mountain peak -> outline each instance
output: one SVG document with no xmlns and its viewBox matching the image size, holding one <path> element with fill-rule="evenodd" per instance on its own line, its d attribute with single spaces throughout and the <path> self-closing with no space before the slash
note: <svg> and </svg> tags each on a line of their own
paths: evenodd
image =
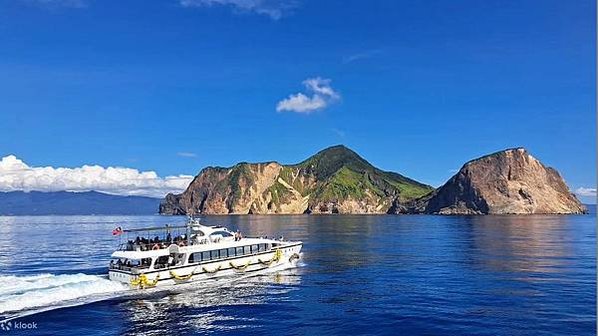
<svg viewBox="0 0 598 336">
<path fill-rule="evenodd" d="M 328 156 L 340 155 L 351 156 L 355 156 L 359 157 L 359 155 L 355 152 L 346 146 L 342 144 L 338 144 L 340 145 L 336 145 L 328 147 L 320 151 L 313 156 L 325 155 Z"/>
<path fill-rule="evenodd" d="M 233 213 L 237 214 L 302 213 L 386 213 L 394 202 L 412 200 L 430 192 L 433 188 L 405 177 L 397 173 L 386 172 L 376 168 L 352 150 L 343 145 L 336 145 L 322 150 L 301 163 L 291 165 L 269 164 L 240 164 L 227 169 L 213 170 L 204 170 L 196 177 L 183 194 L 177 195 L 169 194 L 160 206 L 160 214 L 190 214 L 200 212 L 206 214 L 220 214 Z"/>
<path fill-rule="evenodd" d="M 499 151 L 488 154 L 471 160 L 466 162 L 464 166 L 467 166 L 477 162 L 480 162 L 489 159 L 493 159 L 506 156 L 516 156 L 520 157 L 524 156 L 533 157 L 526 148 L 522 147 L 512 147 L 514 148 L 509 148 Z"/>
<path fill-rule="evenodd" d="M 346 167 L 355 171 L 361 172 L 375 169 L 371 164 L 360 156 L 354 151 L 343 145 L 336 145 L 322 150 L 306 160 L 297 165 L 311 171 L 317 176 L 323 177 L 332 175 L 341 168 Z"/>
<path fill-rule="evenodd" d="M 446 214 L 531 214 L 538 213 L 543 214 L 556 213 L 560 214 L 577 213 L 584 213 L 586 210 L 570 191 L 562 178 L 557 171 L 544 165 L 523 147 L 517 147 L 490 154 L 470 161 L 444 185 L 438 189 L 426 201 L 424 212 Z"/>
</svg>

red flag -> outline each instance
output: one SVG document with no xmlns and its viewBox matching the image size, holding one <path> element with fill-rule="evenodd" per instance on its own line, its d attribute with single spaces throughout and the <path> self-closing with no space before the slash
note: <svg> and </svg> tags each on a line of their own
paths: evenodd
<svg viewBox="0 0 598 336">
<path fill-rule="evenodd" d="M 119 227 L 115 228 L 112 232 L 112 235 L 119 235 L 123 233 L 123 231 L 121 227 Z"/>
</svg>

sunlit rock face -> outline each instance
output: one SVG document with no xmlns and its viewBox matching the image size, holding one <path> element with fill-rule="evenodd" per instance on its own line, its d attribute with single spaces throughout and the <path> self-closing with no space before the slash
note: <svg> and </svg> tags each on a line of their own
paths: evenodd
<svg viewBox="0 0 598 336">
<path fill-rule="evenodd" d="M 429 195 L 401 208 L 397 212 L 444 214 L 575 214 L 584 213 L 586 209 L 569 190 L 562 178 L 555 169 L 545 166 L 523 148 L 516 148 L 502 151 L 473 160 L 467 163 L 444 185 Z"/>
<path fill-rule="evenodd" d="M 189 185 L 185 192 L 179 195 L 169 194 L 160 205 L 160 213 L 177 215 L 194 214 L 297 214 L 307 213 L 320 214 L 345 213 L 360 214 L 386 214 L 393 204 L 410 201 L 431 192 L 433 188 L 396 173 L 383 171 L 375 167 L 351 150 L 343 146 L 335 146 L 326 149 L 300 163 L 292 165 L 282 165 L 276 162 L 260 163 L 241 163 L 229 168 L 209 167 L 202 170 Z"/>
</svg>

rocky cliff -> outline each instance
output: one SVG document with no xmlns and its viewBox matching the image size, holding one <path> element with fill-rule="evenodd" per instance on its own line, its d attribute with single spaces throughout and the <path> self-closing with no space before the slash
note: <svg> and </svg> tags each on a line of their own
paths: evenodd
<svg viewBox="0 0 598 336">
<path fill-rule="evenodd" d="M 555 169 L 545 166 L 523 148 L 516 148 L 502 151 L 473 160 L 467 163 L 444 185 L 428 195 L 407 204 L 395 204 L 391 212 L 400 213 L 464 214 L 576 214 L 585 212 L 585 208 L 570 191 L 560 175 Z"/>
<path fill-rule="evenodd" d="M 387 213 L 393 204 L 400 204 L 413 200 L 431 192 L 433 188 L 398 174 L 377 169 L 350 149 L 343 146 L 335 146 L 326 149 L 299 164 L 291 165 L 282 165 L 275 162 L 251 164 L 241 163 L 229 168 L 212 167 L 204 168 L 181 195 L 168 194 L 160 206 L 160 213 L 176 215 L 195 214 L 290 214 L 313 213 Z"/>
</svg>

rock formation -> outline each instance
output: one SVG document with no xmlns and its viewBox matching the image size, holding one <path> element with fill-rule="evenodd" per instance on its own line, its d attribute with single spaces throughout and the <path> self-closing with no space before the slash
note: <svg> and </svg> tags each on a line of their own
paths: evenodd
<svg viewBox="0 0 598 336">
<path fill-rule="evenodd" d="M 285 214 L 318 213 L 387 213 L 393 204 L 407 202 L 429 193 L 433 188 L 398 174 L 377 169 L 354 152 L 343 146 L 335 146 L 326 149 L 299 164 L 291 165 L 282 165 L 275 162 L 250 164 L 242 162 L 230 168 L 210 167 L 203 169 L 182 194 L 176 195 L 168 194 L 160 206 L 160 213 L 176 215 L 195 214 Z"/>
<path fill-rule="evenodd" d="M 584 213 L 586 209 L 569 190 L 562 178 L 555 169 L 545 166 L 531 155 L 523 148 L 516 148 L 502 151 L 473 160 L 465 164 L 460 171 L 441 187 L 428 195 L 409 203 L 395 203 L 391 212 L 398 213 L 464 214 L 575 214 Z"/>
</svg>

